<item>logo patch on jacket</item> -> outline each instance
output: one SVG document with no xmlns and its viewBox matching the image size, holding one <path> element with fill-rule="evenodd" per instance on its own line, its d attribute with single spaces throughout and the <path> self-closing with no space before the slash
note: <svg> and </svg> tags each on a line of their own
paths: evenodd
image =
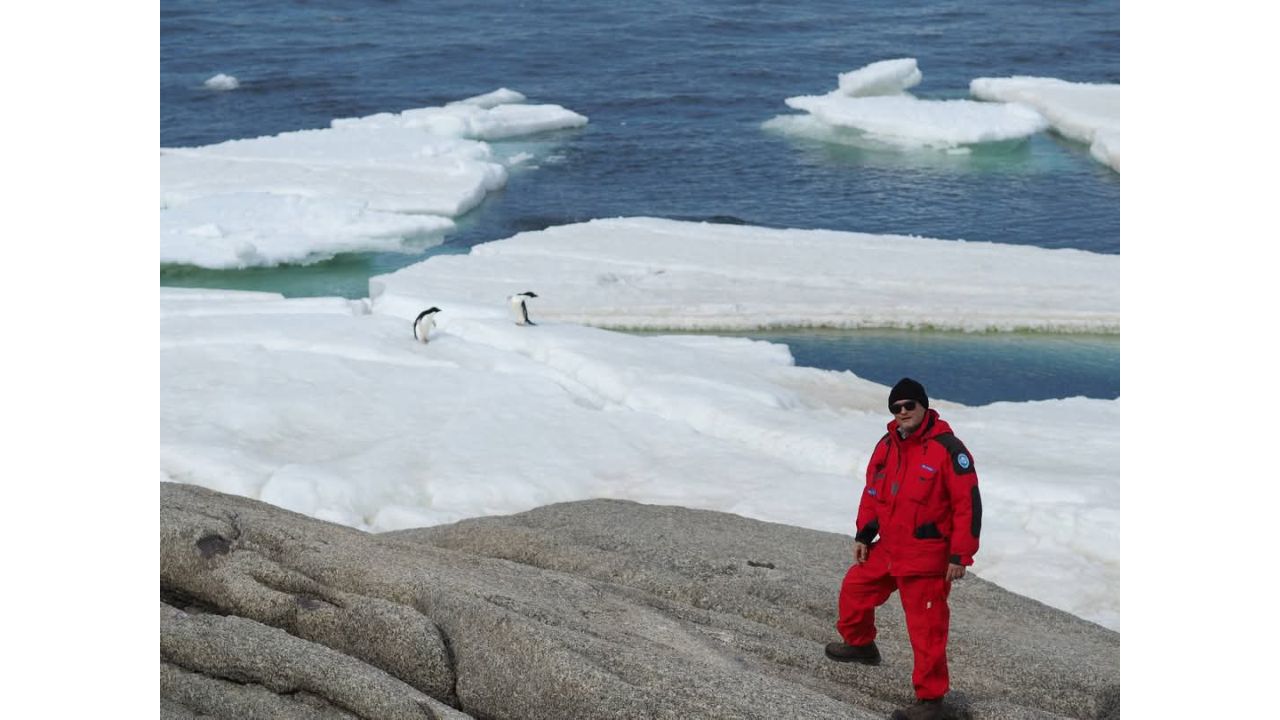
<svg viewBox="0 0 1280 720">
<path fill-rule="evenodd" d="M 873 488 L 868 487 L 867 490 L 868 495 L 875 496 L 877 494 L 875 489 Z"/>
<path fill-rule="evenodd" d="M 971 461 L 967 454 L 962 452 L 957 455 L 956 460 L 961 469 L 967 469 L 971 466 Z"/>
<path fill-rule="evenodd" d="M 936 472 L 936 469 L 931 466 L 927 464 L 922 463 L 921 468 L 931 473 Z"/>
</svg>

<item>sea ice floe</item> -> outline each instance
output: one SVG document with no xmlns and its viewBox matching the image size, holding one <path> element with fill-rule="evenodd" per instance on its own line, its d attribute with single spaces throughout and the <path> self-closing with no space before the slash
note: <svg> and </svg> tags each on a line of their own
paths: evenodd
<svg viewBox="0 0 1280 720">
<path fill-rule="evenodd" d="M 373 210 L 366 203 L 342 199 L 324 199 L 266 193 L 231 193 L 198 198 L 160 213 L 160 263 L 182 263 L 211 268 L 240 267 L 263 264 L 295 263 L 302 264 L 339 253 L 375 250 L 403 251 L 415 241 L 424 246 L 437 243 L 439 238 L 456 227 L 451 219 L 437 215 L 419 215 Z"/>
<path fill-rule="evenodd" d="M 561 322 L 519 327 L 506 318 L 503 297 L 442 302 L 430 345 L 413 340 L 412 319 L 424 308 L 403 297 L 374 305 L 334 298 L 285 299 L 269 293 L 160 289 L 160 477 L 253 497 L 319 518 L 373 531 L 432 525 L 480 515 L 518 512 L 548 503 L 606 497 L 726 511 L 770 521 L 850 534 L 870 450 L 885 432 L 887 388 L 852 375 L 794 366 L 786 347 L 742 338 L 635 336 Z M 1118 509 L 1119 401 L 1076 399 L 963 407 L 938 398 L 931 405 L 953 424 L 977 460 L 984 497 L 983 547 L 973 571 L 987 580 L 1118 629 Z M 816 264 L 829 261 L 820 242 L 808 247 Z M 657 265 L 633 268 L 660 276 Z M 1071 583 L 1046 568 L 1070 572 Z"/>
<path fill-rule="evenodd" d="M 1120 168 L 1120 85 L 1070 82 L 1053 78 L 1017 76 L 1002 78 L 978 78 L 971 81 L 970 92 L 975 97 L 986 100 L 1022 103 L 1036 110 L 1045 117 L 1056 131 L 1064 136 L 1089 145 L 1093 157 L 1119 172 Z"/>
<path fill-rule="evenodd" d="M 1036 112 L 1020 105 L 983 103 L 967 100 L 923 100 L 908 96 L 862 97 L 853 98 L 837 94 L 822 96 L 795 97 L 785 100 L 788 106 L 807 112 L 826 125 L 859 131 L 865 139 L 903 147 L 929 147 L 947 149 L 965 145 L 1021 139 L 1047 128 L 1045 120 Z"/>
<path fill-rule="evenodd" d="M 455 219 L 507 181 L 507 168 L 495 158 L 488 141 L 584 125 L 588 119 L 556 105 L 524 105 L 524 95 L 505 89 L 439 108 L 427 108 L 334 121 L 329 129 L 297 131 L 194 148 L 167 148 L 160 151 L 161 262 L 228 268 L 322 260 L 341 252 L 420 249 L 425 242 L 438 242 Z"/>
<path fill-rule="evenodd" d="M 789 327 L 879 328 L 931 328 L 974 331 L 1119 332 L 1119 257 L 1076 250 L 818 230 L 777 229 L 644 218 L 614 218 L 549 228 L 475 246 L 468 255 L 438 256 L 369 281 L 374 305 L 394 303 L 425 307 L 461 302 L 471 305 L 501 305 L 505 296 L 531 288 L 538 292 L 538 318 L 625 329 L 736 330 Z"/>
<path fill-rule="evenodd" d="M 807 112 L 815 123 L 798 120 L 796 116 L 781 116 L 765 123 L 765 128 L 838 142 L 899 148 L 934 148 L 946 150 L 976 144 L 1020 140 L 1047 128 L 1047 121 L 1034 110 L 1019 104 L 997 104 L 963 100 L 925 100 L 905 92 L 923 79 L 915 59 L 904 58 L 877 62 L 839 76 L 837 89 L 825 95 L 786 98 L 789 107 Z"/>
</svg>

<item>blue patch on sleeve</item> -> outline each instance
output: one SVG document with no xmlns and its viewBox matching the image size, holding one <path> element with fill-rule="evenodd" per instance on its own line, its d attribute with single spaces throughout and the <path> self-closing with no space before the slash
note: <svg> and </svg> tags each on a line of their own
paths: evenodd
<svg viewBox="0 0 1280 720">
<path fill-rule="evenodd" d="M 957 456 L 956 460 L 961 469 L 969 469 L 971 462 L 969 458 L 966 453 L 961 453 Z"/>
</svg>

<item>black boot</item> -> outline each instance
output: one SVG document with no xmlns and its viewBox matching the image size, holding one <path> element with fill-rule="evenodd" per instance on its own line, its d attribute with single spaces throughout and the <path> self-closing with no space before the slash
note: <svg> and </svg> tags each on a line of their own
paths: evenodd
<svg viewBox="0 0 1280 720">
<path fill-rule="evenodd" d="M 841 662 L 856 662 L 871 665 L 876 665 L 880 663 L 881 657 L 876 645 L 873 641 L 864 645 L 849 645 L 842 642 L 836 642 L 828 643 L 825 647 L 825 654 L 830 659 Z"/>
<path fill-rule="evenodd" d="M 942 698 L 930 700 L 921 700 L 914 704 L 894 711 L 890 720 L 941 720 L 943 713 Z"/>
</svg>

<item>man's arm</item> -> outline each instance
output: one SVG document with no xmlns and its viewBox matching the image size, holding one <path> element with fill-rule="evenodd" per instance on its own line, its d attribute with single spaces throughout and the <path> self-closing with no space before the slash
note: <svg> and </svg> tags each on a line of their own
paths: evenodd
<svg viewBox="0 0 1280 720">
<path fill-rule="evenodd" d="M 869 547 L 879 532 L 876 491 L 877 474 L 881 472 L 887 456 L 888 435 L 886 434 L 877 445 L 869 461 L 865 474 L 865 484 L 861 495 L 855 524 L 856 528 L 854 548 L 854 565 L 865 561 L 869 553 Z"/>
<path fill-rule="evenodd" d="M 982 506 L 975 464 L 966 447 L 953 434 L 939 438 L 949 452 L 951 461 L 944 469 L 945 480 L 952 505 L 953 529 L 950 541 L 950 567 L 947 574 L 949 579 L 963 576 L 965 567 L 973 564 L 973 556 L 978 552 L 982 518 Z"/>
</svg>

